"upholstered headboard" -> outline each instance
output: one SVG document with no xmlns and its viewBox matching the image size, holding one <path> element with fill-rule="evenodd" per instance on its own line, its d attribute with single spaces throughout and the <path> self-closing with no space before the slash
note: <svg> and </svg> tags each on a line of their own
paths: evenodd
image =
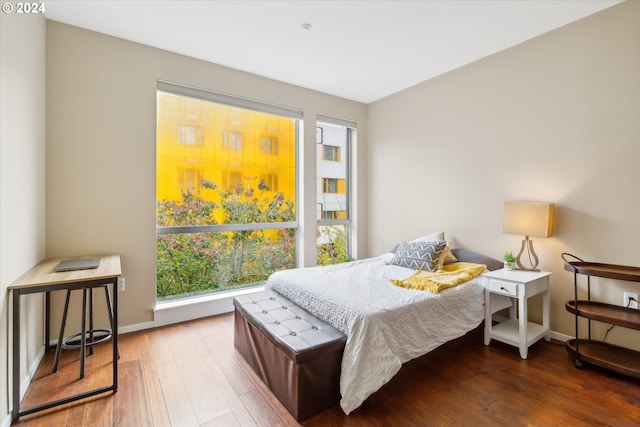
<svg viewBox="0 0 640 427">
<path fill-rule="evenodd" d="M 488 270 L 497 270 L 503 268 L 503 262 L 497 260 L 485 255 L 466 249 L 451 249 L 452 254 L 461 262 L 468 262 L 473 263 L 482 264 L 486 265 Z"/>
</svg>

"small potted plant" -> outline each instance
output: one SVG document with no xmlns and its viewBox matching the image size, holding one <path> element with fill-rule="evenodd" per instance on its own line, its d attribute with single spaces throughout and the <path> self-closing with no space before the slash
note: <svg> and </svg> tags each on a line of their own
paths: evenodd
<svg viewBox="0 0 640 427">
<path fill-rule="evenodd" d="M 508 270 L 513 270 L 515 262 L 516 262 L 516 258 L 511 251 L 509 251 L 504 253 L 503 257 L 504 263 L 504 268 Z"/>
</svg>

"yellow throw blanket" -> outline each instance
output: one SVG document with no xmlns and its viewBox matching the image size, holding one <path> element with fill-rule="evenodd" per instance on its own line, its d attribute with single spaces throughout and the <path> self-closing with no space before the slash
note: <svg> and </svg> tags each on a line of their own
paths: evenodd
<svg viewBox="0 0 640 427">
<path fill-rule="evenodd" d="M 486 265 L 460 262 L 444 265 L 443 270 L 435 272 L 431 272 L 419 270 L 410 277 L 404 280 L 398 280 L 390 279 L 394 285 L 410 289 L 421 290 L 426 290 L 433 293 L 437 293 L 443 290 L 457 285 L 480 275 L 486 269 Z"/>
</svg>

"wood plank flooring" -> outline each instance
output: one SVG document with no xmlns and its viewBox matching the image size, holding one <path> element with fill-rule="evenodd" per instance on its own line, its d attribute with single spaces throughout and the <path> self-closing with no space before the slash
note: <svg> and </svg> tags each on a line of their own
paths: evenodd
<svg viewBox="0 0 640 427">
<path fill-rule="evenodd" d="M 517 348 L 494 342 L 489 347 L 483 346 L 482 329 L 478 328 L 465 336 L 405 365 L 396 377 L 368 399 L 362 407 L 347 417 L 337 405 L 303 422 L 305 426 L 640 426 L 640 381 L 618 376 L 593 367 L 578 370 L 572 365 L 563 344 L 540 342 L 531 347 L 527 361 L 520 359 Z M 29 427 L 98 426 L 171 426 L 175 427 L 294 426 L 298 424 L 259 380 L 233 347 L 233 315 L 225 314 L 155 329 L 120 335 L 119 391 L 23 417 L 12 425 Z M 78 380 L 78 351 L 64 350 L 59 373 L 50 374 L 54 352 L 47 353 L 23 400 L 23 407 L 102 385 L 111 384 L 111 344 L 96 345 L 95 354 L 87 358 L 85 379 Z"/>
</svg>

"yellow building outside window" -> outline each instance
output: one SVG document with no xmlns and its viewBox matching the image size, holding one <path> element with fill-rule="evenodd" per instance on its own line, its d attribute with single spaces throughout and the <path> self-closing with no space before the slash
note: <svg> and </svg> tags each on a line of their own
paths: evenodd
<svg viewBox="0 0 640 427">
<path fill-rule="evenodd" d="M 275 270 L 295 267 L 296 197 L 296 165 L 297 119 L 199 99 L 158 90 L 157 105 L 157 256 L 158 260 L 157 283 L 158 299 L 165 299 L 259 284 Z"/>
</svg>

